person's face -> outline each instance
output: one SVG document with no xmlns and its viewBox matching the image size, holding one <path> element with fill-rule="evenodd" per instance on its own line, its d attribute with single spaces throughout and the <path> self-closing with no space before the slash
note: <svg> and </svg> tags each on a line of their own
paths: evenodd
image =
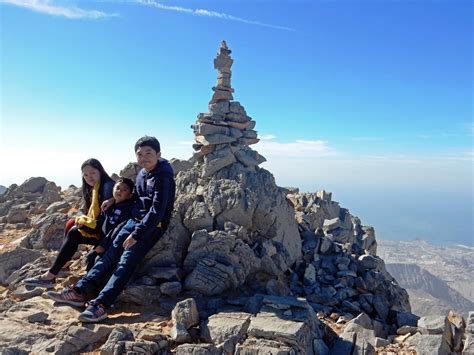
<svg viewBox="0 0 474 355">
<path fill-rule="evenodd" d="M 160 158 L 161 153 L 156 151 L 152 148 L 148 146 L 142 146 L 144 147 L 139 147 L 137 151 L 135 152 L 138 165 L 148 171 L 149 171 L 153 170 L 156 166 Z"/>
<path fill-rule="evenodd" d="M 133 194 L 133 193 L 128 186 L 124 183 L 117 183 L 114 185 L 113 192 L 113 196 L 115 200 L 116 204 L 126 200 L 131 198 Z"/>
<path fill-rule="evenodd" d="M 87 184 L 93 187 L 97 182 L 100 182 L 100 174 L 99 170 L 89 165 L 87 165 L 82 169 L 82 173 L 83 177 Z"/>
</svg>

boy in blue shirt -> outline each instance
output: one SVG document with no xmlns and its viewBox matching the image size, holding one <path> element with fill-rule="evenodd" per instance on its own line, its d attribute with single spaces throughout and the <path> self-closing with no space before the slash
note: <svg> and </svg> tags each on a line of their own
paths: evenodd
<svg viewBox="0 0 474 355">
<path fill-rule="evenodd" d="M 173 171 L 167 160 L 161 158 L 160 145 L 157 138 L 146 136 L 139 139 L 135 145 L 135 152 L 138 164 L 143 168 L 138 174 L 135 185 L 135 193 L 137 197 L 137 208 L 132 212 L 133 217 L 122 227 L 114 239 L 112 244 L 102 257 L 87 274 L 83 277 L 72 287 L 68 287 L 60 292 L 47 292 L 49 297 L 59 303 L 64 303 L 76 306 L 83 306 L 88 298 L 103 284 L 103 280 L 112 274 L 96 298 L 89 302 L 87 309 L 79 315 L 79 320 L 86 322 L 97 322 L 107 318 L 106 308 L 110 307 L 129 281 L 137 267 L 147 253 L 163 235 L 170 221 L 175 197 L 175 184 Z"/>
</svg>

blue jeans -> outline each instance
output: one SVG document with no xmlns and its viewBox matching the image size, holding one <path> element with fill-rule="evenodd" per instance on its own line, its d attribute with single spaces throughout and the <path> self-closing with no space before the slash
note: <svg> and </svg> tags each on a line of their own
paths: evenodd
<svg viewBox="0 0 474 355">
<path fill-rule="evenodd" d="M 147 253 L 156 243 L 162 236 L 164 231 L 160 228 L 146 238 L 138 240 L 133 246 L 126 250 L 122 246 L 124 241 L 132 232 L 138 222 L 134 220 L 129 220 L 118 233 L 112 244 L 89 272 L 84 277 L 79 280 L 75 286 L 83 293 L 89 295 L 96 292 L 99 287 L 102 286 L 106 278 L 110 277 L 105 285 L 95 299 L 106 307 L 110 307 L 125 287 L 128 282 L 131 278 L 136 268 L 144 258 Z"/>
</svg>

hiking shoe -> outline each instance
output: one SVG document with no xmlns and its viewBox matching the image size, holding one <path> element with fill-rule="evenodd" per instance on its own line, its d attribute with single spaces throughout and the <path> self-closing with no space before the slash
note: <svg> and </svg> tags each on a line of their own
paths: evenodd
<svg viewBox="0 0 474 355">
<path fill-rule="evenodd" d="M 105 307 L 100 303 L 98 301 L 92 300 L 89 304 L 85 311 L 84 311 L 79 315 L 78 319 L 83 322 L 99 322 L 107 318 L 108 316 L 105 310 Z"/>
<path fill-rule="evenodd" d="M 74 290 L 72 286 L 68 286 L 63 290 L 59 292 L 52 291 L 48 291 L 46 294 L 49 298 L 59 303 L 62 303 L 80 307 L 84 306 L 86 301 L 86 296 L 78 293 Z"/>
<path fill-rule="evenodd" d="M 55 279 L 50 279 L 52 280 L 45 279 L 41 274 L 41 276 L 30 278 L 23 280 L 23 282 L 26 286 L 39 287 L 43 287 L 49 289 L 54 288 L 55 284 Z"/>
</svg>

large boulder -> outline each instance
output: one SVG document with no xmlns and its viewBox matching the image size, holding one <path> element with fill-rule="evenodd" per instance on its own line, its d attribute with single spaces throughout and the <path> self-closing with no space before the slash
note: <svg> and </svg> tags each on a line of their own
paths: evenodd
<svg viewBox="0 0 474 355">
<path fill-rule="evenodd" d="M 38 249 L 59 250 L 63 243 L 64 235 L 64 227 L 68 217 L 61 213 L 53 213 L 48 215 L 44 215 L 32 222 L 32 231 L 21 241 L 20 245 L 23 247 L 33 249 Z"/>
<path fill-rule="evenodd" d="M 24 265 L 32 262 L 41 256 L 40 251 L 34 250 L 19 247 L 12 250 L 0 253 L 0 284 L 4 284 L 8 277 L 15 271 L 19 269 Z"/>
</svg>

